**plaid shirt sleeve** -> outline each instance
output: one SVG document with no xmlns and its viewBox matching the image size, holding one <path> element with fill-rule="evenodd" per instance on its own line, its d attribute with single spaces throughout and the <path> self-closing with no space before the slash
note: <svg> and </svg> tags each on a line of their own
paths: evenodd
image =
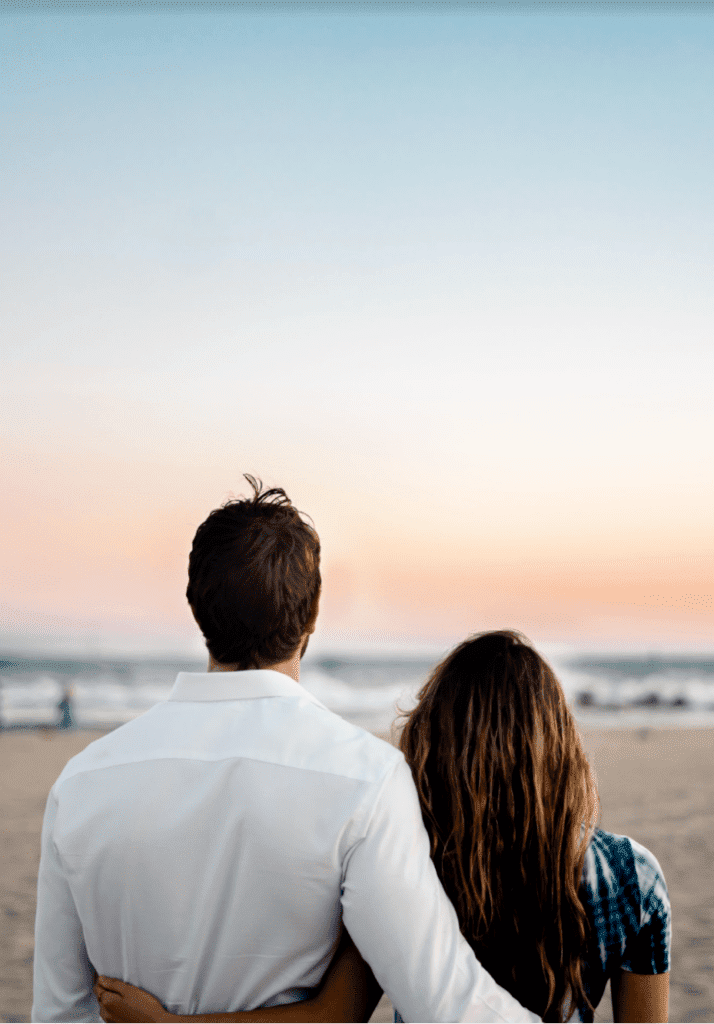
<svg viewBox="0 0 714 1024">
<path fill-rule="evenodd" d="M 671 930 L 671 911 L 668 893 L 661 867 L 651 852 L 630 838 L 640 899 L 639 928 L 636 935 L 628 942 L 620 965 L 621 969 L 640 974 L 657 974 L 670 971 Z"/>
</svg>

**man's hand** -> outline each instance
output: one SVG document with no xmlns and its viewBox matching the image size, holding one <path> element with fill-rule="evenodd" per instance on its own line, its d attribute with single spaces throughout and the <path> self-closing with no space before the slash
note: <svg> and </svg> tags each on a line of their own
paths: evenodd
<svg viewBox="0 0 714 1024">
<path fill-rule="evenodd" d="M 98 975 L 94 987 L 94 992 L 99 1002 L 102 1020 L 106 1022 L 129 1022 L 129 1024 L 147 1024 L 147 1022 L 165 1022 L 172 1019 L 161 1003 L 149 993 L 128 983 Z"/>
</svg>

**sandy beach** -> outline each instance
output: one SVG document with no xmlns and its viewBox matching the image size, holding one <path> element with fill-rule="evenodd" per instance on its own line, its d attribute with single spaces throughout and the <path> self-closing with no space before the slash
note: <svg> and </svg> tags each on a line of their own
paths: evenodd
<svg viewBox="0 0 714 1024">
<path fill-rule="evenodd" d="M 673 963 L 671 979 L 670 1021 L 702 1022 L 714 1020 L 714 770 L 714 730 L 684 728 L 657 730 L 591 729 L 584 732 L 585 744 L 598 778 L 602 806 L 601 823 L 604 828 L 634 837 L 654 852 L 663 867 L 673 906 Z M 101 734 L 89 732 L 44 733 L 30 730 L 0 733 L 0 800 L 3 844 L 1 897 L 4 926 L 0 933 L 0 1021 L 28 1021 L 32 998 L 32 961 L 36 882 L 42 817 L 48 791 L 68 759 Z M 392 1020 L 389 1002 L 383 998 L 372 1020 Z M 595 1019 L 611 1022 L 612 1018 L 607 992 Z"/>
</svg>

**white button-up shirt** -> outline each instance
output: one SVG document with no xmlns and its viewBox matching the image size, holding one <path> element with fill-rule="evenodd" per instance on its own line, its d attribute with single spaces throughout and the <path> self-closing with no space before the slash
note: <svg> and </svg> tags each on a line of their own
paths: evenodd
<svg viewBox="0 0 714 1024">
<path fill-rule="evenodd" d="M 168 700 L 93 743 L 69 762 L 49 794 L 43 829 L 36 927 L 32 1021 L 100 1021 L 91 970 L 132 982 L 154 993 L 173 1013 L 194 1014 L 274 1005 L 305 998 L 320 982 L 336 948 L 341 919 L 382 986 L 406 1021 L 538 1021 L 490 978 L 460 934 L 456 914 L 436 876 L 411 774 L 401 752 L 327 710 L 295 681 L 271 669 L 228 673 L 180 673 Z"/>
</svg>

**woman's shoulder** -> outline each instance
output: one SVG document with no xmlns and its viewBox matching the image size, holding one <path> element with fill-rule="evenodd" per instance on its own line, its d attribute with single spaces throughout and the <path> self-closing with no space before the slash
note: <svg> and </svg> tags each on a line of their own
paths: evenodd
<svg viewBox="0 0 714 1024">
<path fill-rule="evenodd" d="M 636 894 L 642 899 L 656 891 L 662 891 L 662 895 L 666 895 L 666 885 L 663 872 L 658 860 L 651 851 L 631 837 L 615 834 L 598 828 L 594 831 L 586 855 L 583 880 L 586 886 L 597 889 L 600 893 L 610 889 Z"/>
<path fill-rule="evenodd" d="M 586 855 L 583 873 L 584 892 L 602 955 L 618 957 L 621 968 L 639 973 L 658 973 L 669 968 L 669 951 L 671 940 L 670 903 L 663 872 L 657 858 L 646 847 L 629 837 L 597 829 L 591 839 Z"/>
</svg>

